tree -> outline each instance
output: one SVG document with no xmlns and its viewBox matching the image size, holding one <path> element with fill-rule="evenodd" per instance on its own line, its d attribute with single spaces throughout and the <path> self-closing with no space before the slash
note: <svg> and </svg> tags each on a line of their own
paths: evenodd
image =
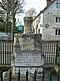
<svg viewBox="0 0 60 81">
<path fill-rule="evenodd" d="M 23 7 L 25 4 L 25 0 L 2 0 L 0 3 L 2 8 L 6 11 L 6 17 L 7 15 L 6 19 L 7 17 L 6 21 L 7 19 L 7 25 L 8 27 L 8 23 L 10 18 L 9 18 L 10 16 L 13 23 L 13 29 L 15 26 L 15 15 L 19 13 L 23 13 Z"/>
<path fill-rule="evenodd" d="M 5 12 L 3 9 L 0 9 L 0 31 L 4 31 L 5 27 L 4 29 L 4 23 L 5 17 L 4 19 L 5 15 L 4 16 Z"/>
<path fill-rule="evenodd" d="M 2 21 L 0 21 L 0 31 L 5 31 L 4 24 L 4 22 Z"/>
</svg>

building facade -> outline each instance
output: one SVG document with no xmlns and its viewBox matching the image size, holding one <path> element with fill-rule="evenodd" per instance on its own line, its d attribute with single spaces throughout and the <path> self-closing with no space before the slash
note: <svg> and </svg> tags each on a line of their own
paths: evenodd
<svg viewBox="0 0 60 81">
<path fill-rule="evenodd" d="M 60 0 L 56 0 L 52 1 L 50 0 L 51 1 L 49 5 L 49 3 L 47 3 L 47 6 L 41 11 L 40 12 L 34 19 L 33 22 L 33 26 L 34 34 L 36 34 L 40 33 L 42 36 L 42 40 L 49 41 L 57 41 L 58 40 L 59 42 L 60 38 Z M 48 1 L 48 0 L 47 0 L 47 1 Z"/>
</svg>

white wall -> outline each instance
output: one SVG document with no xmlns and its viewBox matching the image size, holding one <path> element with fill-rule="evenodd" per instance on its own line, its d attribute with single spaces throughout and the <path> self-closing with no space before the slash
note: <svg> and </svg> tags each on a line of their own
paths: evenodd
<svg viewBox="0 0 60 81">
<path fill-rule="evenodd" d="M 56 28 L 60 28 L 60 23 L 56 23 L 56 16 L 59 16 L 60 18 L 60 8 L 56 8 L 56 1 L 48 7 L 47 8 L 44 12 L 39 15 L 39 16 L 32 22 L 36 24 L 33 24 L 35 30 L 35 34 L 37 34 L 38 33 L 38 29 L 40 29 L 40 34 L 42 34 L 42 40 L 47 40 L 48 41 L 52 40 L 57 41 L 55 40 L 60 40 L 60 35 L 55 35 L 55 30 Z M 37 22 L 36 22 L 39 18 L 40 16 L 40 19 L 38 23 L 37 33 L 36 32 L 36 28 Z M 47 28 L 45 28 L 45 24 L 49 24 L 49 27 Z M 42 23 L 42 27 L 40 26 Z"/>
<path fill-rule="evenodd" d="M 57 28 L 58 27 L 59 28 L 60 27 L 60 23 L 58 24 L 56 24 L 55 20 L 56 16 L 60 16 L 59 12 L 60 12 L 60 8 L 58 9 L 57 7 L 56 9 L 56 4 L 55 3 L 57 2 L 55 2 L 44 11 L 43 20 L 43 24 L 46 25 L 44 24 L 49 24 L 49 27 L 47 29 L 45 28 L 42 29 L 42 40 L 60 40 L 60 36 L 56 36 L 55 33 L 55 26 Z"/>
</svg>

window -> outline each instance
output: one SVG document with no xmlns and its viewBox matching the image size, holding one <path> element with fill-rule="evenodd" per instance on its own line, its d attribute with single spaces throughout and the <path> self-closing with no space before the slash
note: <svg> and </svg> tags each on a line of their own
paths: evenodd
<svg viewBox="0 0 60 81">
<path fill-rule="evenodd" d="M 55 29 L 55 35 L 60 35 L 60 29 Z"/>
<path fill-rule="evenodd" d="M 60 8 L 60 3 L 56 3 L 56 8 Z"/>
<path fill-rule="evenodd" d="M 41 17 L 40 15 L 39 18 L 38 23 L 40 23 Z"/>
<path fill-rule="evenodd" d="M 40 34 L 40 29 L 38 29 L 38 34 Z"/>
<path fill-rule="evenodd" d="M 35 29 L 33 29 L 32 31 L 34 34 L 35 30 Z"/>
<path fill-rule="evenodd" d="M 56 23 L 60 23 L 60 17 L 56 17 Z"/>
</svg>

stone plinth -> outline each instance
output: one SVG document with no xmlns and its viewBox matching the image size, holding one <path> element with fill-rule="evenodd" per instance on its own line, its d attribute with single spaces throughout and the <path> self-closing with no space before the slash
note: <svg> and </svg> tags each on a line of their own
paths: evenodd
<svg viewBox="0 0 60 81">
<path fill-rule="evenodd" d="M 41 51 L 41 35 L 40 34 L 36 35 L 35 34 L 31 35 L 22 34 L 18 34 L 16 35 L 15 36 L 16 39 L 14 43 L 15 44 L 14 47 L 14 52 L 16 53 L 15 62 L 15 66 L 18 67 L 18 66 L 23 67 L 25 66 L 26 68 L 28 66 L 29 67 L 33 66 L 34 67 L 38 66 L 36 67 L 41 66 L 44 64 L 44 61 L 42 57 L 41 56 L 42 52 Z"/>
</svg>

